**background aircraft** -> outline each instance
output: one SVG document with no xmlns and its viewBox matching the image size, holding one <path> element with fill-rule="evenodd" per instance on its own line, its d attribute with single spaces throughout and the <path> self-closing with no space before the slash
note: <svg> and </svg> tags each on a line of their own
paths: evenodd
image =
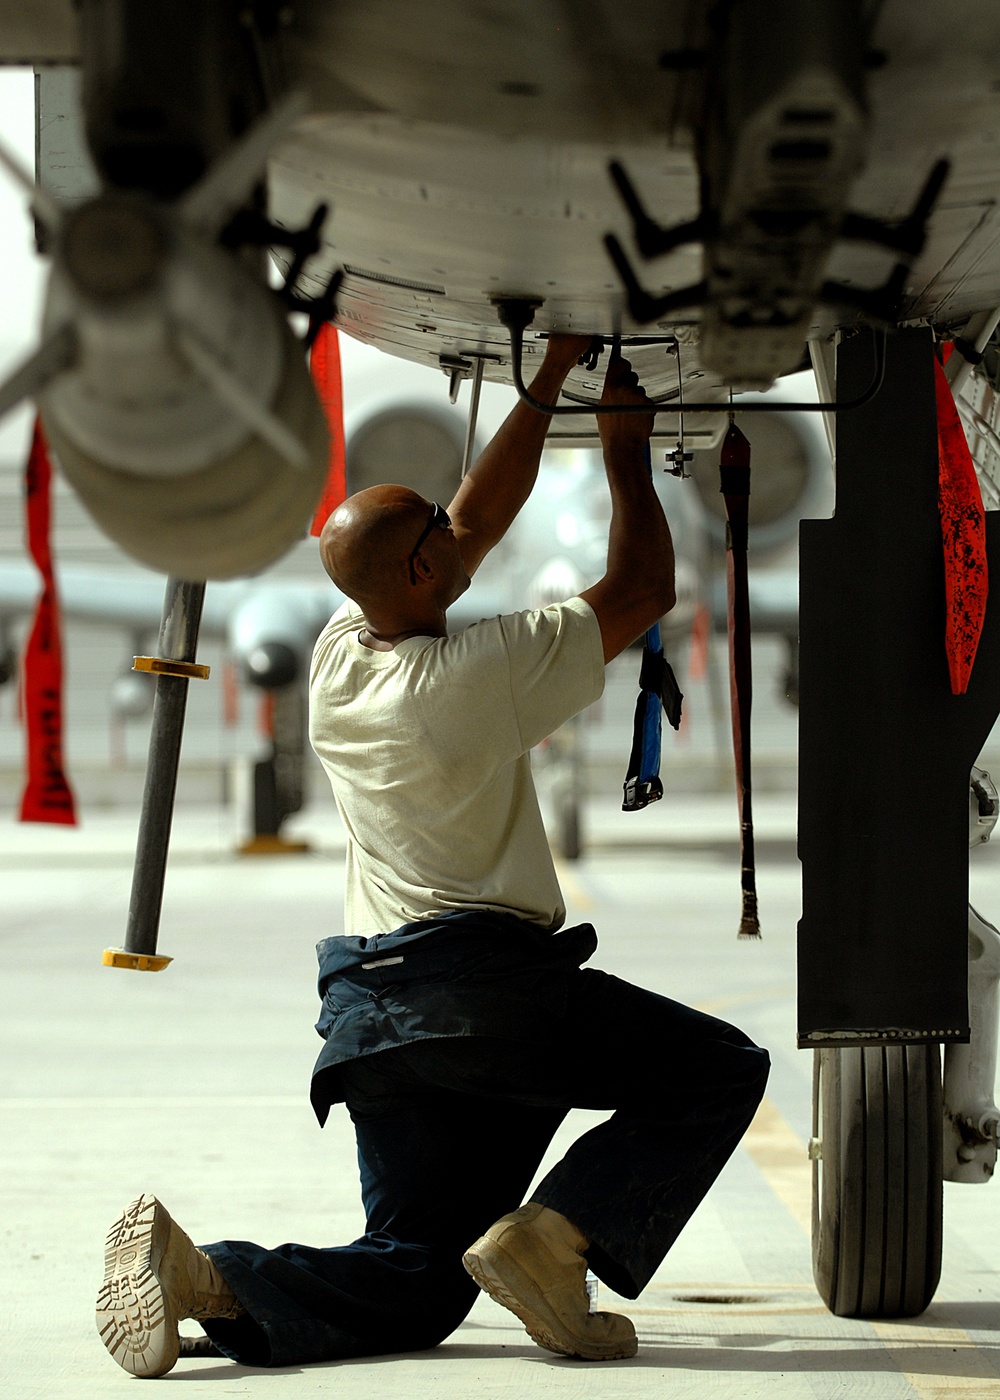
<svg viewBox="0 0 1000 1400">
<path fill-rule="evenodd" d="M 319 570 L 313 541 L 297 548 L 296 576 L 273 570 L 251 578 L 213 582 L 206 590 L 201 629 L 204 642 L 221 641 L 238 683 L 267 696 L 265 738 L 251 740 L 256 760 L 249 831 L 259 838 L 278 837 L 284 819 L 302 805 L 304 751 L 303 688 L 314 638 L 342 598 Z M 600 576 L 604 566 L 610 509 L 604 470 L 596 450 L 559 447 L 546 451 L 536 490 L 506 539 L 488 558 L 452 616 L 457 629 L 482 616 L 572 596 Z M 467 418 L 468 386 L 452 406 L 445 377 L 348 343 L 343 349 L 348 485 L 350 491 L 385 480 L 402 479 L 429 496 L 449 500 L 459 481 Z M 832 498 L 832 473 L 823 428 L 815 417 L 793 412 L 750 423 L 748 430 L 774 469 L 754 505 L 752 590 L 757 626 L 784 638 L 790 650 L 781 689 L 793 692 L 797 605 L 793 539 L 802 514 L 823 514 Z M 708 609 L 716 626 L 725 626 L 725 603 L 716 583 L 723 561 L 724 531 L 718 512 L 718 452 L 696 451 L 688 481 L 669 475 L 665 453 L 659 453 L 657 481 L 673 526 L 678 557 L 678 604 L 662 627 L 668 654 L 684 655 L 698 611 Z M 163 579 L 148 571 L 58 565 L 61 607 L 68 622 L 118 626 L 133 654 L 151 650 L 163 602 Z M 581 854 L 582 747 L 569 736 L 557 736 L 546 752 L 558 815 L 558 840 L 564 855 Z M 27 562 L 0 562 L 0 676 L 11 682 L 18 671 L 11 626 L 32 612 L 39 588 L 36 572 Z M 124 668 L 109 685 L 108 705 L 118 723 L 148 718 L 154 689 L 149 677 Z M 508 410 L 513 396 L 498 386 L 488 386 L 480 409 L 478 441 L 481 446 Z M 772 392 L 777 399 L 810 390 L 782 384 Z"/>
<path fill-rule="evenodd" d="M 468 422 L 470 386 L 458 383 L 458 403 L 449 402 L 447 377 L 426 367 L 394 359 L 347 336 L 341 342 L 350 482 L 353 489 L 388 477 L 405 479 L 427 494 L 447 499 L 458 481 Z M 482 572 L 459 622 L 484 613 L 570 593 L 600 572 L 606 536 L 607 496 L 600 462 L 586 449 L 549 450 L 536 496 L 507 541 Z M 239 680 L 283 696 L 282 706 L 265 708 L 295 750 L 303 736 L 286 678 L 304 673 L 310 643 L 336 597 L 317 575 L 313 546 L 299 543 L 275 572 L 210 586 L 203 615 L 202 640 L 223 645 Z M 752 578 L 758 623 L 786 638 L 790 655 L 780 687 L 788 692 L 794 664 L 796 591 L 794 570 L 786 569 L 798 517 L 827 510 L 832 492 L 829 462 L 818 423 L 801 414 L 753 421 L 755 451 L 769 470 L 753 493 L 753 560 L 768 567 L 768 577 Z M 122 763 L 127 752 L 124 724 L 148 716 L 153 691 L 148 678 L 128 670 L 131 653 L 151 649 L 159 614 L 163 583 L 147 571 L 124 574 L 111 549 L 96 550 L 71 498 L 62 493 L 57 519 L 57 555 L 67 618 L 102 625 L 116 621 L 124 632 L 121 669 L 109 686 L 113 752 Z M 668 649 L 684 648 L 698 604 L 712 598 L 711 579 L 721 559 L 722 526 L 718 515 L 717 452 L 694 449 L 691 482 L 681 483 L 661 472 L 658 477 L 679 541 L 681 601 L 669 620 Z M 32 608 L 37 588 L 33 569 L 11 563 L 0 571 L 0 617 L 3 621 L 0 674 L 13 675 L 17 660 L 10 642 L 12 621 Z M 273 829 L 298 800 L 301 761 L 288 754 L 280 766 L 287 778 L 285 794 L 257 793 L 259 809 L 249 830 Z M 490 436 L 514 401 L 509 389 L 486 382 L 480 395 L 476 447 Z M 776 389 L 776 397 L 810 396 L 811 388 L 805 375 Z M 43 75 L 47 85 L 72 86 L 72 76 L 54 69 Z M 9 254 L 18 290 L 26 284 L 17 246 Z M 261 741 L 252 731 L 243 738 L 245 752 L 260 756 Z M 658 466 L 677 445 L 677 436 L 664 435 Z M 10 108 L 4 135 L 17 134 L 17 111 Z M 77 688 L 89 682 L 78 663 L 70 680 Z M 75 750 L 90 753 L 94 742 L 80 735 Z M 17 324 L 14 281 L 6 297 Z M 30 133 L 25 131 L 20 145 L 26 159 L 31 150 Z M 575 803 L 566 828 L 580 831 Z M 192 695 L 196 738 L 201 703 Z M 5 429 L 12 454 L 24 447 Z M 580 781 L 574 773 L 565 790 L 578 792 Z"/>
</svg>

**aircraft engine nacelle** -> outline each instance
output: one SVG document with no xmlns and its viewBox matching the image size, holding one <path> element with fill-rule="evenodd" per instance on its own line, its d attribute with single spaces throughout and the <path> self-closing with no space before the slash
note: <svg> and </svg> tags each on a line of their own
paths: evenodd
<svg viewBox="0 0 1000 1400">
<path fill-rule="evenodd" d="M 757 562 L 795 544 L 801 518 L 829 514 L 833 508 L 834 484 L 830 452 L 820 414 L 776 413 L 737 416 L 740 427 L 751 443 L 751 490 L 749 502 L 749 547 L 751 558 Z M 720 491 L 719 448 L 695 451 L 690 470 L 708 540 L 718 552 L 726 550 L 725 503 Z"/>
<path fill-rule="evenodd" d="M 459 409 L 414 398 L 345 422 L 346 472 L 348 493 L 352 494 L 377 484 L 394 483 L 409 487 L 427 498 L 448 505 L 460 483 L 467 416 Z"/>
<path fill-rule="evenodd" d="M 280 689 L 304 680 L 315 640 L 338 602 L 331 589 L 328 593 L 321 589 L 307 593 L 294 585 L 284 586 L 276 582 L 264 590 L 255 591 L 233 614 L 229 626 L 229 646 L 243 679 L 249 684 L 264 690 Z"/>
<path fill-rule="evenodd" d="M 133 557 L 153 568 L 191 579 L 225 578 L 258 570 L 281 556 L 302 534 L 324 482 L 327 463 L 327 428 L 301 350 L 276 299 L 253 268 L 160 202 L 137 193 L 107 193 L 65 214 L 56 236 L 45 310 L 45 342 L 62 349 L 67 366 L 51 378 L 40 399 L 46 429 L 65 475 L 100 528 Z"/>
</svg>

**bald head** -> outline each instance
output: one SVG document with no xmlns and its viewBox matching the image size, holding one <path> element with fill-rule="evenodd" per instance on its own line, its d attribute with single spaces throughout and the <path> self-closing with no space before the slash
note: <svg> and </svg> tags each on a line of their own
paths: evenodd
<svg viewBox="0 0 1000 1400">
<path fill-rule="evenodd" d="M 324 567 L 337 587 L 365 610 L 374 603 L 388 602 L 406 586 L 408 579 L 407 560 L 428 518 L 429 502 L 412 489 L 397 485 L 379 485 L 352 495 L 329 517 L 320 539 L 320 556 Z"/>
</svg>

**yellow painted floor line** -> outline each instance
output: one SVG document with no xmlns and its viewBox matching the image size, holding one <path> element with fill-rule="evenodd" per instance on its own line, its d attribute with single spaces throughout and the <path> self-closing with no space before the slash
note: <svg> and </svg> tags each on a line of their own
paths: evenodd
<svg viewBox="0 0 1000 1400">
<path fill-rule="evenodd" d="M 217 1110 L 251 1108 L 257 1109 L 288 1108 L 310 1113 L 308 1098 L 301 1093 L 294 1095 L 257 1095 L 235 1094 L 158 1096 L 152 1093 L 143 1096 L 130 1095 L 78 1096 L 44 1096 L 0 1098 L 0 1114 L 23 1111 L 89 1111 L 98 1109 L 159 1112 L 164 1109 Z"/>
<path fill-rule="evenodd" d="M 757 988 L 734 994 L 700 1001 L 694 1004 L 696 1009 L 709 1015 L 718 1016 L 728 1013 L 731 1009 L 750 1004 L 754 1004 L 770 1000 L 778 1000 L 795 994 L 794 981 Z"/>
<path fill-rule="evenodd" d="M 906 1321 L 873 1321 L 869 1323 L 891 1357 L 896 1349 L 916 1350 L 926 1357 L 928 1368 L 941 1367 L 940 1371 L 913 1372 L 899 1369 L 920 1400 L 950 1400 L 956 1396 L 976 1396 L 980 1400 L 1000 1400 L 1000 1383 L 992 1366 L 965 1329 L 928 1326 Z M 810 1236 L 812 1228 L 812 1174 L 805 1143 L 769 1099 L 764 1099 L 743 1140 L 743 1146 L 762 1173 L 773 1192 Z"/>
<path fill-rule="evenodd" d="M 812 1203 L 811 1170 L 805 1142 L 790 1126 L 770 1099 L 764 1098 L 743 1140 L 743 1145 L 766 1179 L 773 1192 L 810 1236 L 812 1227 Z"/>
</svg>

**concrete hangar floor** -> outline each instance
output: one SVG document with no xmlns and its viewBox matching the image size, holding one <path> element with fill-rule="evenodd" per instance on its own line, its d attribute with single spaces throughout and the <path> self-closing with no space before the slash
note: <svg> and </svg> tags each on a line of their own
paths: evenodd
<svg viewBox="0 0 1000 1400">
<path fill-rule="evenodd" d="M 351 1126 L 342 1108 L 320 1133 L 307 1103 L 307 1081 L 316 1045 L 313 943 L 340 926 L 342 842 L 329 802 L 316 801 L 295 826 L 314 843 L 314 855 L 253 862 L 232 855 L 232 813 L 199 806 L 179 811 L 159 946 L 175 958 L 165 973 L 147 976 L 102 968 L 100 953 L 124 928 L 135 835 L 135 814 L 90 816 L 78 831 L 4 824 L 0 852 L 5 903 L 0 994 L 0 1094 L 5 1131 L 0 1137 L 0 1275 L 4 1282 L 0 1391 L 19 1399 L 102 1400 L 132 1382 L 110 1362 L 92 1326 L 104 1231 L 116 1212 L 141 1189 L 156 1191 L 197 1241 L 228 1237 L 339 1243 L 362 1230 Z M 809 1240 L 810 1056 L 794 1049 L 794 939 L 799 897 L 792 797 L 766 793 L 758 799 L 759 880 L 764 936 L 760 944 L 737 943 L 738 891 L 734 804 L 730 795 L 678 796 L 629 818 L 607 801 L 588 800 L 586 858 L 561 870 L 572 920 L 592 919 L 602 939 L 595 963 L 737 1022 L 771 1051 L 774 1067 L 766 1101 L 743 1145 L 643 1296 L 634 1305 L 601 1290 L 600 1305 L 628 1309 L 640 1334 L 637 1358 L 598 1366 L 557 1358 L 533 1345 L 512 1316 L 483 1296 L 463 1326 L 435 1352 L 284 1371 L 254 1371 L 214 1359 L 182 1360 L 166 1380 L 182 1383 L 184 1396 L 345 1394 L 356 1400 L 434 1395 L 677 1396 L 689 1400 L 831 1400 L 849 1393 L 898 1400 L 1000 1394 L 1000 1189 L 946 1185 L 944 1274 L 932 1308 L 912 1321 L 872 1324 L 829 1315 L 812 1285 Z M 1000 915 L 1000 849 L 985 848 L 972 861 L 972 899 L 988 918 Z M 552 1150 L 560 1151 L 595 1115 L 573 1113 Z M 634 1070 L 653 1079 L 667 1067 L 648 1063 Z"/>
</svg>

